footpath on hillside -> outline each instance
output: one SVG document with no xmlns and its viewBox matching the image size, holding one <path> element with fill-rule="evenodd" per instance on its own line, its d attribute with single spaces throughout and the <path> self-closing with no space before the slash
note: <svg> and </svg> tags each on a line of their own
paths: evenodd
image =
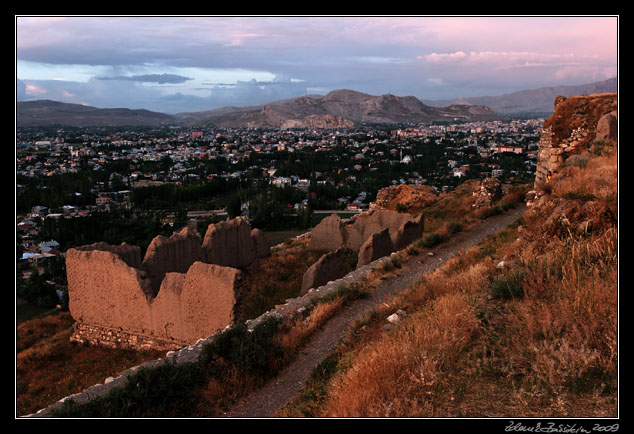
<svg viewBox="0 0 634 434">
<path fill-rule="evenodd" d="M 410 259 L 399 273 L 382 281 L 369 297 L 354 301 L 333 316 L 317 330 L 292 363 L 276 377 L 261 388 L 242 400 L 235 406 L 223 415 L 226 417 L 241 418 L 255 418 L 272 417 L 299 393 L 309 378 L 314 368 L 332 352 L 351 324 L 400 291 L 406 290 L 411 284 L 438 267 L 450 258 L 460 252 L 477 245 L 489 236 L 498 232 L 512 224 L 522 217 L 526 209 L 526 204 L 520 204 L 515 208 L 503 214 L 491 217 L 454 235 L 448 240 L 432 248 L 423 249 L 420 253 Z M 428 255 L 432 252 L 433 256 Z"/>
</svg>

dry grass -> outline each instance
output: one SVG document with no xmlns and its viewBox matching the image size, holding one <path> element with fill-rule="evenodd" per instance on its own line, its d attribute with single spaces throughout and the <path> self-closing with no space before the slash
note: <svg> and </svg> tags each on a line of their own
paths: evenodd
<svg viewBox="0 0 634 434">
<path fill-rule="evenodd" d="M 346 299 L 339 297 L 332 300 L 322 303 L 317 304 L 306 318 L 299 318 L 289 327 L 288 331 L 281 336 L 281 345 L 287 353 L 293 353 L 305 343 L 306 339 L 328 319 L 344 305 Z"/>
<path fill-rule="evenodd" d="M 32 413 L 51 404 L 64 397 L 81 391 L 97 383 L 102 383 L 107 377 L 118 375 L 121 371 L 149 360 L 157 359 L 164 356 L 166 352 L 156 351 L 147 351 L 139 352 L 128 350 L 116 350 L 72 344 L 69 340 L 73 321 L 68 312 L 56 315 L 24 322 L 17 327 L 16 383 L 17 393 L 17 415 L 23 415 Z"/>
<path fill-rule="evenodd" d="M 372 318 L 356 328 L 337 353 L 340 363 L 321 393 L 319 402 L 312 404 L 310 415 L 324 416 L 415 417 L 615 417 L 617 413 L 617 331 L 618 245 L 616 212 L 616 159 L 613 151 L 582 166 L 568 167 L 553 181 L 551 201 L 527 213 L 521 227 L 508 229 L 484 244 L 454 258 L 375 312 Z M 407 318 L 388 332 L 381 331 L 385 318 L 398 309 L 407 310 Z M 508 263 L 502 268 L 495 266 L 501 259 Z"/>
<path fill-rule="evenodd" d="M 557 196 L 562 197 L 566 195 L 577 195 L 581 197 L 593 197 L 599 200 L 608 200 L 617 193 L 618 173 L 618 164 L 616 152 L 611 152 L 605 155 L 596 157 L 589 159 L 585 167 L 573 166 L 566 167 L 558 177 L 556 181 L 553 185 L 552 193 Z M 589 157 L 588 153 L 583 155 Z"/>
<path fill-rule="evenodd" d="M 253 268 L 245 272 L 245 278 L 236 316 L 237 321 L 243 321 L 254 318 L 282 303 L 287 299 L 296 297 L 300 294 L 303 275 L 308 268 L 317 261 L 323 252 L 310 251 L 303 245 L 298 245 L 293 248 L 286 249 L 261 260 Z"/>
<path fill-rule="evenodd" d="M 440 399 L 446 399 L 437 392 L 446 387 L 444 373 L 477 331 L 479 323 L 473 309 L 462 294 L 453 294 L 440 297 L 426 309 L 419 311 L 393 334 L 385 336 L 373 346 L 365 348 L 355 359 L 353 367 L 337 378 L 333 383 L 323 411 L 323 416 L 350 417 L 401 417 L 434 416 Z"/>
</svg>

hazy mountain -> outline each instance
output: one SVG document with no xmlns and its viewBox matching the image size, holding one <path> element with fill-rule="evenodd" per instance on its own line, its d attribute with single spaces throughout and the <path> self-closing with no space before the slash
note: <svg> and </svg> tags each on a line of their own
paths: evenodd
<svg viewBox="0 0 634 434">
<path fill-rule="evenodd" d="M 17 126 L 56 125 L 79 126 L 152 126 L 181 123 L 222 127 L 239 127 L 244 126 L 282 128 L 346 128 L 361 124 L 417 123 L 437 121 L 459 121 L 496 120 L 509 115 L 532 113 L 546 116 L 552 113 L 555 97 L 559 95 L 568 96 L 617 91 L 617 78 L 576 86 L 559 86 L 520 91 L 498 96 L 484 96 L 441 101 L 421 100 L 412 96 L 401 97 L 388 94 L 376 96 L 345 89 L 332 91 L 326 95 L 311 95 L 275 101 L 263 105 L 239 107 L 225 107 L 211 110 L 170 115 L 141 109 L 135 110 L 123 108 L 100 108 L 46 100 L 17 102 Z"/>
<path fill-rule="evenodd" d="M 485 105 L 495 112 L 504 115 L 513 115 L 531 113 L 540 114 L 546 116 L 552 114 L 554 106 L 554 101 L 556 96 L 563 96 L 568 97 L 577 95 L 601 93 L 618 92 L 618 86 L 617 77 L 610 79 L 581 85 L 571 86 L 564 86 L 546 87 L 529 90 L 524 90 L 498 96 L 486 96 L 461 98 L 462 103 Z M 438 107 L 448 105 L 456 102 L 456 100 L 422 100 L 427 104 Z"/>
<path fill-rule="evenodd" d="M 400 97 L 388 94 L 376 96 L 350 90 L 335 90 L 324 96 L 312 95 L 282 100 L 263 105 L 238 108 L 231 107 L 196 113 L 176 114 L 177 118 L 203 125 L 214 125 L 220 127 L 233 127 L 242 126 L 288 128 L 343 128 L 361 124 L 417 123 L 436 121 L 465 121 L 502 119 L 486 106 L 454 104 L 447 107 L 432 107 L 424 104 L 418 99 L 412 96 Z"/>
<path fill-rule="evenodd" d="M 17 126 L 43 126 L 60 125 L 81 127 L 86 126 L 153 126 L 176 122 L 172 116 L 143 109 L 134 110 L 125 108 L 99 108 L 77 104 L 64 103 L 50 100 L 29 101 L 18 102 L 16 106 Z"/>
</svg>

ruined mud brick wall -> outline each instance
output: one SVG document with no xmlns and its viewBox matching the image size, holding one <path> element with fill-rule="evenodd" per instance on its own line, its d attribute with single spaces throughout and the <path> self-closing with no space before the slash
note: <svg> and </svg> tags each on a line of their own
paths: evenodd
<svg viewBox="0 0 634 434">
<path fill-rule="evenodd" d="M 362 267 L 378 259 L 388 255 L 394 250 L 394 245 L 390 236 L 389 229 L 385 228 L 384 230 L 372 233 L 359 249 L 357 267 Z"/>
<path fill-rule="evenodd" d="M 241 281 L 241 272 L 237 269 L 194 261 L 186 273 L 166 273 L 157 295 L 152 297 L 149 279 L 143 271 L 129 266 L 115 253 L 110 251 L 69 249 L 67 253 L 67 265 L 69 300 L 69 311 L 77 323 L 71 340 L 109 345 L 140 347 L 149 340 L 154 340 L 158 348 L 186 345 L 225 327 L 233 321 L 234 306 Z M 111 337 L 108 332 L 112 329 L 139 336 L 138 342 L 129 337 L 114 341 L 122 336 Z"/>
<path fill-rule="evenodd" d="M 618 105 L 617 93 L 606 93 L 565 98 L 560 96 L 556 98 L 553 114 L 545 121 L 540 138 L 535 183 L 536 185 L 546 181 L 548 172 L 555 174 L 563 165 L 565 160 L 571 155 L 578 153 L 591 142 L 598 139 L 603 140 L 607 139 L 616 141 L 616 116 Z"/>
<path fill-rule="evenodd" d="M 254 242 L 250 225 L 245 221 L 241 219 L 232 219 L 234 220 L 225 221 L 210 225 L 206 232 L 202 247 L 205 262 L 231 267 L 242 268 L 251 264 L 256 259 L 256 244 L 261 247 L 261 242 L 264 238 L 259 238 L 257 232 L 258 242 Z"/>
<path fill-rule="evenodd" d="M 202 259 L 202 252 L 200 236 L 195 230 L 185 226 L 179 233 L 174 233 L 171 237 L 167 238 L 161 235 L 154 238 L 149 245 L 142 263 L 141 269 L 145 271 L 150 279 L 153 293 L 155 296 L 158 292 L 162 281 L 166 273 L 171 272 L 185 273 L 194 262 Z"/>
<path fill-rule="evenodd" d="M 32 414 L 24 417 L 51 417 L 54 411 L 62 408 L 68 399 L 72 399 L 77 404 L 81 405 L 106 395 L 114 389 L 123 387 L 128 383 L 128 378 L 141 368 L 149 369 L 161 366 L 168 360 L 176 365 L 185 364 L 197 361 L 203 351 L 205 345 L 213 341 L 224 330 L 220 330 L 199 339 L 189 345 L 168 352 L 164 358 L 146 362 L 138 366 L 131 367 L 122 372 L 116 377 L 107 377 L 103 383 L 96 384 L 81 392 L 64 397 L 57 402 Z M 361 281 L 378 267 L 383 259 L 380 259 L 355 270 L 340 278 L 318 287 L 309 289 L 307 293 L 299 297 L 288 299 L 283 305 L 278 305 L 254 319 L 245 321 L 248 330 L 252 331 L 265 320 L 272 317 L 278 319 L 286 324 L 293 324 L 295 320 L 303 315 L 316 300 L 338 291 L 341 285 L 353 285 Z M 110 330 L 113 334 L 125 335 L 121 332 L 113 329 L 99 328 L 98 332 L 107 334 Z M 114 339 L 108 336 L 108 340 Z"/>
<path fill-rule="evenodd" d="M 308 247 L 310 250 L 321 251 L 333 251 L 346 246 L 347 232 L 343 222 L 337 214 L 332 214 L 324 219 L 310 232 L 310 239 Z"/>
<path fill-rule="evenodd" d="M 383 230 L 388 229 L 391 236 L 395 237 L 398 230 L 405 222 L 412 219 L 411 213 L 400 213 L 396 211 L 388 210 L 373 210 L 367 213 L 357 215 L 352 224 L 346 227 L 347 231 L 346 247 L 352 250 L 359 251 L 364 242 L 375 233 Z"/>
<path fill-rule="evenodd" d="M 311 238 L 309 244 L 309 249 L 316 250 L 333 251 L 342 247 L 358 251 L 363 243 L 374 233 L 388 228 L 394 244 L 400 244 L 399 233 L 405 223 L 410 221 L 422 226 L 422 218 L 414 219 L 412 215 L 391 210 L 376 209 L 365 213 L 354 216 L 345 223 L 335 214 L 325 218 L 311 231 Z M 422 227 L 420 233 L 422 234 Z"/>
<path fill-rule="evenodd" d="M 102 345 L 140 348 L 150 344 L 159 349 L 185 345 L 225 327 L 233 322 L 235 305 L 240 295 L 242 274 L 238 268 L 250 265 L 256 258 L 268 256 L 270 251 L 263 234 L 243 221 L 232 220 L 209 226 L 205 240 L 201 246 L 199 234 L 193 229 L 185 228 L 168 238 L 159 235 L 152 241 L 142 262 L 139 247 L 127 245 L 111 246 L 103 242 L 67 250 L 66 261 L 70 312 L 76 322 L 72 340 Z"/>
<path fill-rule="evenodd" d="M 307 270 L 304 274 L 302 280 L 301 290 L 300 294 L 303 295 L 311 288 L 322 286 L 329 282 L 340 278 L 346 275 L 349 271 L 347 265 L 345 256 L 348 249 L 340 248 L 334 251 L 324 254 L 312 265 Z"/>
<path fill-rule="evenodd" d="M 323 256 L 305 272 L 302 285 L 302 291 L 315 286 L 320 282 L 325 282 L 337 278 L 346 273 L 340 268 L 331 263 L 335 257 L 332 252 L 339 252 L 343 249 L 347 249 L 357 253 L 357 267 L 361 267 L 372 261 L 389 254 L 395 250 L 403 248 L 422 236 L 424 228 L 424 217 L 421 213 L 416 219 L 411 214 L 382 209 L 374 209 L 368 212 L 358 215 L 350 219 L 345 223 L 335 214 L 325 218 L 311 232 L 310 236 L 309 249 L 328 252 Z"/>
</svg>

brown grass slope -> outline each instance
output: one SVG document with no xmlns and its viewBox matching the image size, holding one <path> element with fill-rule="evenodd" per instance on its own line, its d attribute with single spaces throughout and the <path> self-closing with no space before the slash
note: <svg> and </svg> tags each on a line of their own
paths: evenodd
<svg viewBox="0 0 634 434">
<path fill-rule="evenodd" d="M 591 148 L 584 153 L 588 158 L 584 164 L 568 165 L 545 187 L 544 196 L 528 211 L 520 225 L 506 230 L 486 243 L 456 257 L 397 297 L 354 329 L 330 360 L 336 366 L 323 382 L 321 392 L 285 411 L 285 415 L 307 415 L 327 417 L 617 417 L 617 337 L 618 291 L 617 150 L 604 148 L 598 157 Z M 400 309 L 407 313 L 406 318 L 388 331 L 384 331 L 385 317 Z"/>
</svg>

